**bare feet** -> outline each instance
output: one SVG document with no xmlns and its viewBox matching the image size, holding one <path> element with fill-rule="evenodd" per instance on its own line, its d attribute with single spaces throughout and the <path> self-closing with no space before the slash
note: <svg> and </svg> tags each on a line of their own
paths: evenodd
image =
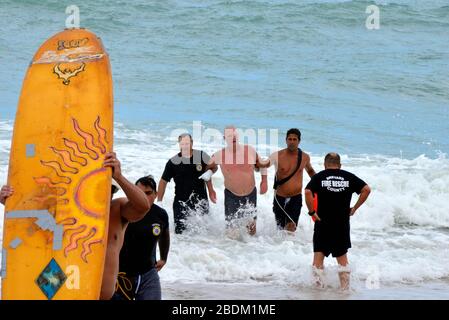
<svg viewBox="0 0 449 320">
<path fill-rule="evenodd" d="M 349 291 L 350 287 L 350 267 L 347 263 L 347 265 L 339 265 L 338 267 L 338 271 L 340 282 L 341 291 Z"/>
<path fill-rule="evenodd" d="M 293 222 L 288 222 L 285 226 L 285 230 L 291 232 L 295 232 L 296 230 L 296 224 Z"/>
<path fill-rule="evenodd" d="M 256 222 L 257 221 L 253 220 L 246 226 L 247 228 L 248 234 L 252 236 L 256 234 Z"/>
<path fill-rule="evenodd" d="M 319 289 L 323 289 L 325 288 L 324 277 L 324 270 L 316 267 L 313 267 L 313 279 L 315 287 Z"/>
</svg>

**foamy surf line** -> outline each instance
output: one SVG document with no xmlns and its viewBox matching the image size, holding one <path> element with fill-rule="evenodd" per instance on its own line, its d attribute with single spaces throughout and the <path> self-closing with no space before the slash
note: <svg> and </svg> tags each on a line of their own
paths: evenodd
<svg viewBox="0 0 449 320">
<path fill-rule="evenodd" d="M 358 293 L 377 288 L 425 285 L 428 281 L 445 281 L 449 276 L 449 248 L 449 206 L 446 201 L 449 197 L 449 159 L 442 153 L 438 158 L 432 159 L 423 155 L 413 159 L 404 159 L 379 155 L 342 156 L 343 168 L 352 171 L 369 183 L 373 190 L 369 200 L 352 219 L 351 223 L 353 248 L 348 251 L 352 269 L 352 285 Z M 188 220 L 189 229 L 182 235 L 171 234 L 172 242 L 168 264 L 160 274 L 163 283 L 172 288 L 177 282 L 192 283 L 198 286 L 214 283 L 243 284 L 268 288 L 272 286 L 297 290 L 311 287 L 311 273 L 313 224 L 303 208 L 296 236 L 291 236 L 276 230 L 272 207 L 273 192 L 270 188 L 266 195 L 258 196 L 258 221 L 256 237 L 248 237 L 243 231 L 239 240 L 233 240 L 225 236 L 223 201 L 224 186 L 222 174 L 217 172 L 213 179 L 218 198 L 217 204 L 211 204 L 211 213 L 205 217 L 194 216 Z M 153 174 L 158 180 L 167 160 L 178 151 L 176 141 L 149 132 L 117 126 L 115 148 L 122 163 L 124 174 L 133 182 L 142 175 Z M 1 123 L 0 128 L 0 183 L 6 183 L 12 123 Z M 335 260 L 327 259 L 326 281 L 328 290 L 335 290 L 338 286 Z M 168 211 L 171 224 L 173 228 L 172 201 L 174 194 L 173 181 L 168 187 L 162 206 Z M 316 170 L 322 170 L 323 156 L 312 154 L 312 164 Z M 219 146 L 195 145 L 211 153 Z M 268 173 L 271 184 L 275 170 L 271 168 Z M 3 218 L 0 222 L 0 236 L 3 229 Z M 257 173 L 257 185 L 261 182 Z M 304 185 L 310 179 L 306 175 Z M 3 207 L 0 207 L 0 213 L 3 217 Z M 205 298 L 200 291 L 197 296 Z M 234 299 L 230 294 L 224 298 Z M 326 294 L 318 294 L 325 298 Z"/>
</svg>

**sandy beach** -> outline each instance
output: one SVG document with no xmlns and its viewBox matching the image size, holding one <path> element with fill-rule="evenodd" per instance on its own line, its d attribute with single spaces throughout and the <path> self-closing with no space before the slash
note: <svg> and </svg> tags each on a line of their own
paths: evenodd
<svg viewBox="0 0 449 320">
<path fill-rule="evenodd" d="M 253 285 L 245 284 L 213 283 L 188 283 L 176 282 L 163 284 L 163 299 L 168 300 L 449 300 L 449 280 L 445 281 L 436 281 L 426 282 L 419 284 L 407 284 L 391 286 L 385 286 L 381 285 L 378 289 L 357 288 L 344 293 L 339 290 L 334 288 L 318 289 L 314 289 L 310 287 L 292 286 L 281 286 L 266 284 L 257 284 Z"/>
</svg>

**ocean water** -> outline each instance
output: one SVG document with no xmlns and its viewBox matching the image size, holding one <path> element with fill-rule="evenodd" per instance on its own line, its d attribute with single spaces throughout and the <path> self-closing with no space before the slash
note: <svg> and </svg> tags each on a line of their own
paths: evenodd
<svg viewBox="0 0 449 320">
<path fill-rule="evenodd" d="M 14 116 L 24 74 L 33 54 L 44 40 L 64 28 L 66 5 L 75 4 L 80 8 L 81 24 L 101 37 L 109 53 L 113 72 L 115 107 L 115 147 L 126 174 L 132 181 L 149 172 L 160 178 L 166 161 L 177 151 L 175 131 L 200 131 L 203 138 L 208 129 L 222 130 L 228 124 L 260 133 L 255 143 L 262 154 L 282 147 L 286 129 L 297 126 L 303 132 L 302 148 L 311 154 L 314 169 L 322 169 L 325 152 L 336 151 L 342 154 L 343 167 L 367 181 L 373 190 L 369 200 L 351 220 L 353 248 L 349 250 L 354 298 L 449 298 L 445 292 L 449 277 L 449 101 L 449 48 L 447 44 L 447 30 L 449 26 L 449 3 L 445 1 L 337 1 L 293 1 L 283 0 L 247 1 L 135 1 L 131 4 L 123 1 L 23 1 L 3 0 L 0 4 L 1 31 L 0 36 L 0 183 L 6 181 Z M 258 198 L 258 236 L 231 239 L 224 234 L 223 179 L 219 172 L 213 178 L 219 202 L 211 207 L 211 215 L 203 217 L 193 216 L 189 221 L 189 230 L 183 235 L 173 235 L 168 263 L 160 274 L 165 298 L 219 298 L 228 299 L 249 298 L 240 288 L 260 299 L 297 298 L 327 299 L 339 297 L 335 260 L 327 259 L 326 290 L 317 292 L 312 290 L 311 273 L 313 224 L 304 210 L 295 236 L 276 230 L 272 209 L 273 190 Z M 365 8 L 373 3 L 380 8 L 380 30 L 367 30 Z M 213 153 L 223 142 L 195 139 L 195 147 Z M 163 204 L 173 222 L 171 206 L 174 187 L 170 183 Z M 275 173 L 271 169 L 268 176 L 271 182 Z M 279 130 L 272 140 L 270 130 Z"/>
</svg>

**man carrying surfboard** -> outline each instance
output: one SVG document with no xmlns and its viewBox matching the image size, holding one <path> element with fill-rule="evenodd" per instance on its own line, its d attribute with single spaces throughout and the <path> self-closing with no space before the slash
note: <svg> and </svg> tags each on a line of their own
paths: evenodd
<svg viewBox="0 0 449 320">
<path fill-rule="evenodd" d="M 350 271 L 347 256 L 347 250 L 351 247 L 350 234 L 350 217 L 354 215 L 357 210 L 366 200 L 370 193 L 370 187 L 362 180 L 350 172 L 341 169 L 340 156 L 336 153 L 330 153 L 326 155 L 324 163 L 325 169 L 312 177 L 305 190 L 306 203 L 309 211 L 309 215 L 316 218 L 314 229 L 313 241 L 314 255 L 313 263 L 315 280 L 318 286 L 323 287 L 322 273 L 324 268 L 324 258 L 332 254 L 336 259 L 339 266 L 339 277 L 342 290 L 349 289 Z M 350 207 L 351 199 L 354 192 L 360 195 L 354 207 Z M 316 211 L 314 209 L 313 198 L 313 194 L 317 194 L 318 200 L 318 205 Z"/>
<path fill-rule="evenodd" d="M 259 165 L 260 158 L 255 149 L 248 145 L 240 144 L 237 129 L 233 126 L 229 126 L 225 128 L 224 136 L 227 146 L 214 154 L 209 162 L 208 169 L 200 178 L 209 181 L 212 175 L 217 169 L 219 164 L 224 177 L 225 193 L 225 218 L 227 222 L 227 227 L 236 229 L 235 223 L 236 219 L 248 218 L 249 221 L 247 225 L 248 233 L 253 236 L 256 232 L 256 223 L 257 189 L 255 186 L 255 180 L 254 171 Z M 260 194 L 267 193 L 267 179 L 266 170 L 261 170 L 262 180 L 260 186 Z"/>
<path fill-rule="evenodd" d="M 112 177 L 124 192 L 127 197 L 118 198 L 111 200 L 110 207 L 108 237 L 107 248 L 101 289 L 100 300 L 109 300 L 114 295 L 116 282 L 119 269 L 119 256 L 123 243 L 125 230 L 129 222 L 135 222 L 141 220 L 151 208 L 154 199 L 148 198 L 140 188 L 130 182 L 122 175 L 120 162 L 113 151 L 106 154 L 103 166 L 112 168 Z M 0 195 L 0 203 L 4 204 L 7 197 L 11 196 L 14 191 L 12 186 L 5 185 L 1 188 Z"/>
<path fill-rule="evenodd" d="M 106 154 L 103 166 L 112 168 L 112 177 L 119 185 L 127 197 L 118 198 L 111 200 L 109 221 L 108 242 L 105 261 L 101 291 L 100 295 L 100 299 L 105 300 L 110 300 L 115 291 L 116 281 L 119 269 L 119 255 L 123 244 L 125 231 L 129 222 L 135 222 L 140 220 L 145 217 L 146 213 L 150 210 L 154 200 L 153 198 L 148 198 L 140 188 L 130 182 L 122 175 L 120 162 L 116 157 L 116 153 L 113 152 Z"/>
<path fill-rule="evenodd" d="M 261 161 L 261 166 L 266 167 L 274 164 L 276 168 L 276 173 L 273 187 L 275 191 L 273 203 L 273 210 L 278 228 L 292 232 L 296 231 L 302 205 L 303 172 L 305 169 L 310 177 L 314 176 L 315 172 L 311 164 L 309 155 L 301 150 L 299 146 L 301 139 L 301 133 L 299 129 L 294 128 L 287 130 L 286 139 L 287 148 L 278 151 L 271 154 L 268 161 Z"/>
</svg>

